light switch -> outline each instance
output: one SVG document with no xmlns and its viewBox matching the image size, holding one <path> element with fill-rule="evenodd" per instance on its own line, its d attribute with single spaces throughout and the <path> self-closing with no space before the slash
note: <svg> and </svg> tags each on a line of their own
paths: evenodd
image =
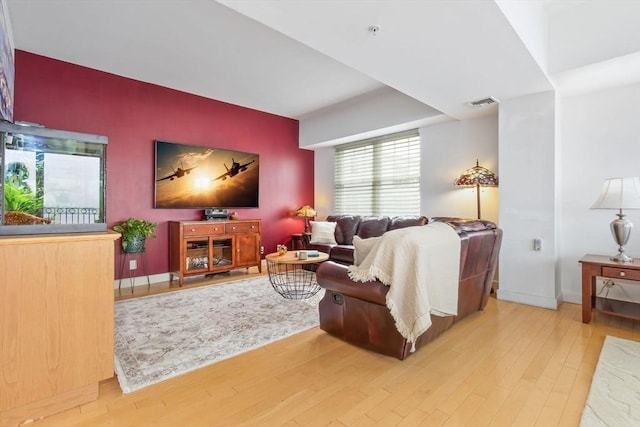
<svg viewBox="0 0 640 427">
<path fill-rule="evenodd" d="M 538 238 L 537 238 L 533 240 L 533 249 L 536 251 L 541 251 L 542 249 L 542 239 Z"/>
</svg>

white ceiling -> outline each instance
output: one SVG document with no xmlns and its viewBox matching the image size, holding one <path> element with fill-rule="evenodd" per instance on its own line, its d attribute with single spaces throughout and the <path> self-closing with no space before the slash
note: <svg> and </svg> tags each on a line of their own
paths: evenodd
<svg viewBox="0 0 640 427">
<path fill-rule="evenodd" d="M 146 0 L 8 0 L 16 48 L 111 73 L 235 104 L 294 118 L 322 107 L 380 88 L 382 84 L 367 76 L 351 69 L 214 1 L 206 0 L 176 0 L 168 1 Z"/>
<path fill-rule="evenodd" d="M 331 106 L 388 87 L 458 120 L 483 113 L 466 105 L 470 101 L 490 96 L 500 100 L 553 89 L 553 85 L 569 84 L 571 71 L 628 55 L 626 81 L 640 81 L 640 72 L 635 73 L 640 49 L 640 32 L 636 31 L 640 10 L 640 1 L 595 0 L 591 1 L 547 0 L 520 2 L 509 0 L 471 0 L 467 1 L 417 0 L 284 0 L 274 1 L 252 0 L 8 0 L 16 48 L 111 73 L 287 117 L 304 119 Z M 597 52 L 591 56 L 583 51 L 570 67 L 555 63 L 559 78 L 546 72 L 550 33 L 559 40 L 550 59 L 571 56 L 577 34 L 592 35 Z M 607 32 L 592 26 L 603 7 L 612 10 L 605 25 L 617 29 L 607 43 Z M 381 27 L 375 35 L 368 28 L 374 24 Z M 612 73 L 600 70 L 598 78 Z M 561 28 L 572 28 L 565 37 Z"/>
</svg>

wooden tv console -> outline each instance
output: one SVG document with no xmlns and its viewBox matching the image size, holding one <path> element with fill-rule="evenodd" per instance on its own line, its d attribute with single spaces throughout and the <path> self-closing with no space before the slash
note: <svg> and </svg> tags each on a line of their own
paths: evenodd
<svg viewBox="0 0 640 427">
<path fill-rule="evenodd" d="M 261 220 L 247 220 L 181 221 L 169 221 L 169 262 L 170 282 L 176 274 L 179 279 L 179 286 L 183 285 L 185 277 L 226 272 L 238 268 L 247 268 L 255 266 L 262 272 L 261 261 Z"/>
</svg>

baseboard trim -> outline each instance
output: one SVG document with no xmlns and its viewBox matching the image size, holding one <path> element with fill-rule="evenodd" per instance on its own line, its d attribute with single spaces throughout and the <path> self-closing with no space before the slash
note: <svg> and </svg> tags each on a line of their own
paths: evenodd
<svg viewBox="0 0 640 427">
<path fill-rule="evenodd" d="M 114 280 L 114 289 L 118 289 L 120 286 L 120 282 L 122 288 L 130 288 L 133 280 L 133 287 L 140 286 L 148 286 L 146 274 L 141 276 L 136 276 L 131 278 L 125 277 L 127 278 L 118 279 Z M 153 284 L 154 283 L 170 281 L 169 280 L 170 277 L 168 271 L 167 273 L 163 273 L 151 275 L 148 276 L 149 280 L 149 283 Z"/>
<path fill-rule="evenodd" d="M 515 292 L 502 289 L 497 289 L 497 299 L 545 308 L 550 309 L 557 310 L 560 304 L 560 300 L 557 298 L 551 298 L 534 295 Z"/>
</svg>

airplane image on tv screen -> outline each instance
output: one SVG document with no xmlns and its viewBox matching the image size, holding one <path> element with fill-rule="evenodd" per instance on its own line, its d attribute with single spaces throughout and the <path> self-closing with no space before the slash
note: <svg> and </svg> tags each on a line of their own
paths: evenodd
<svg viewBox="0 0 640 427">
<path fill-rule="evenodd" d="M 257 208 L 259 204 L 259 154 L 206 146 L 200 146 L 155 140 L 156 158 L 154 183 L 155 185 L 154 208 L 184 209 L 217 208 Z"/>
<path fill-rule="evenodd" d="M 182 167 L 178 167 L 177 169 L 173 169 L 174 173 L 170 175 L 163 178 L 158 179 L 155 181 L 161 181 L 169 179 L 169 180 L 173 180 L 176 178 L 180 178 L 184 176 L 185 174 L 189 174 L 191 170 L 195 169 L 198 166 L 195 166 L 190 168 L 184 169 Z"/>
<path fill-rule="evenodd" d="M 214 181 L 221 179 L 224 181 L 228 178 L 231 178 L 237 175 L 238 173 L 246 171 L 249 165 L 255 162 L 255 159 L 242 165 L 238 162 L 236 162 L 232 157 L 232 164 L 231 168 L 227 167 L 226 163 L 223 163 L 227 171 L 213 180 Z"/>
</svg>

